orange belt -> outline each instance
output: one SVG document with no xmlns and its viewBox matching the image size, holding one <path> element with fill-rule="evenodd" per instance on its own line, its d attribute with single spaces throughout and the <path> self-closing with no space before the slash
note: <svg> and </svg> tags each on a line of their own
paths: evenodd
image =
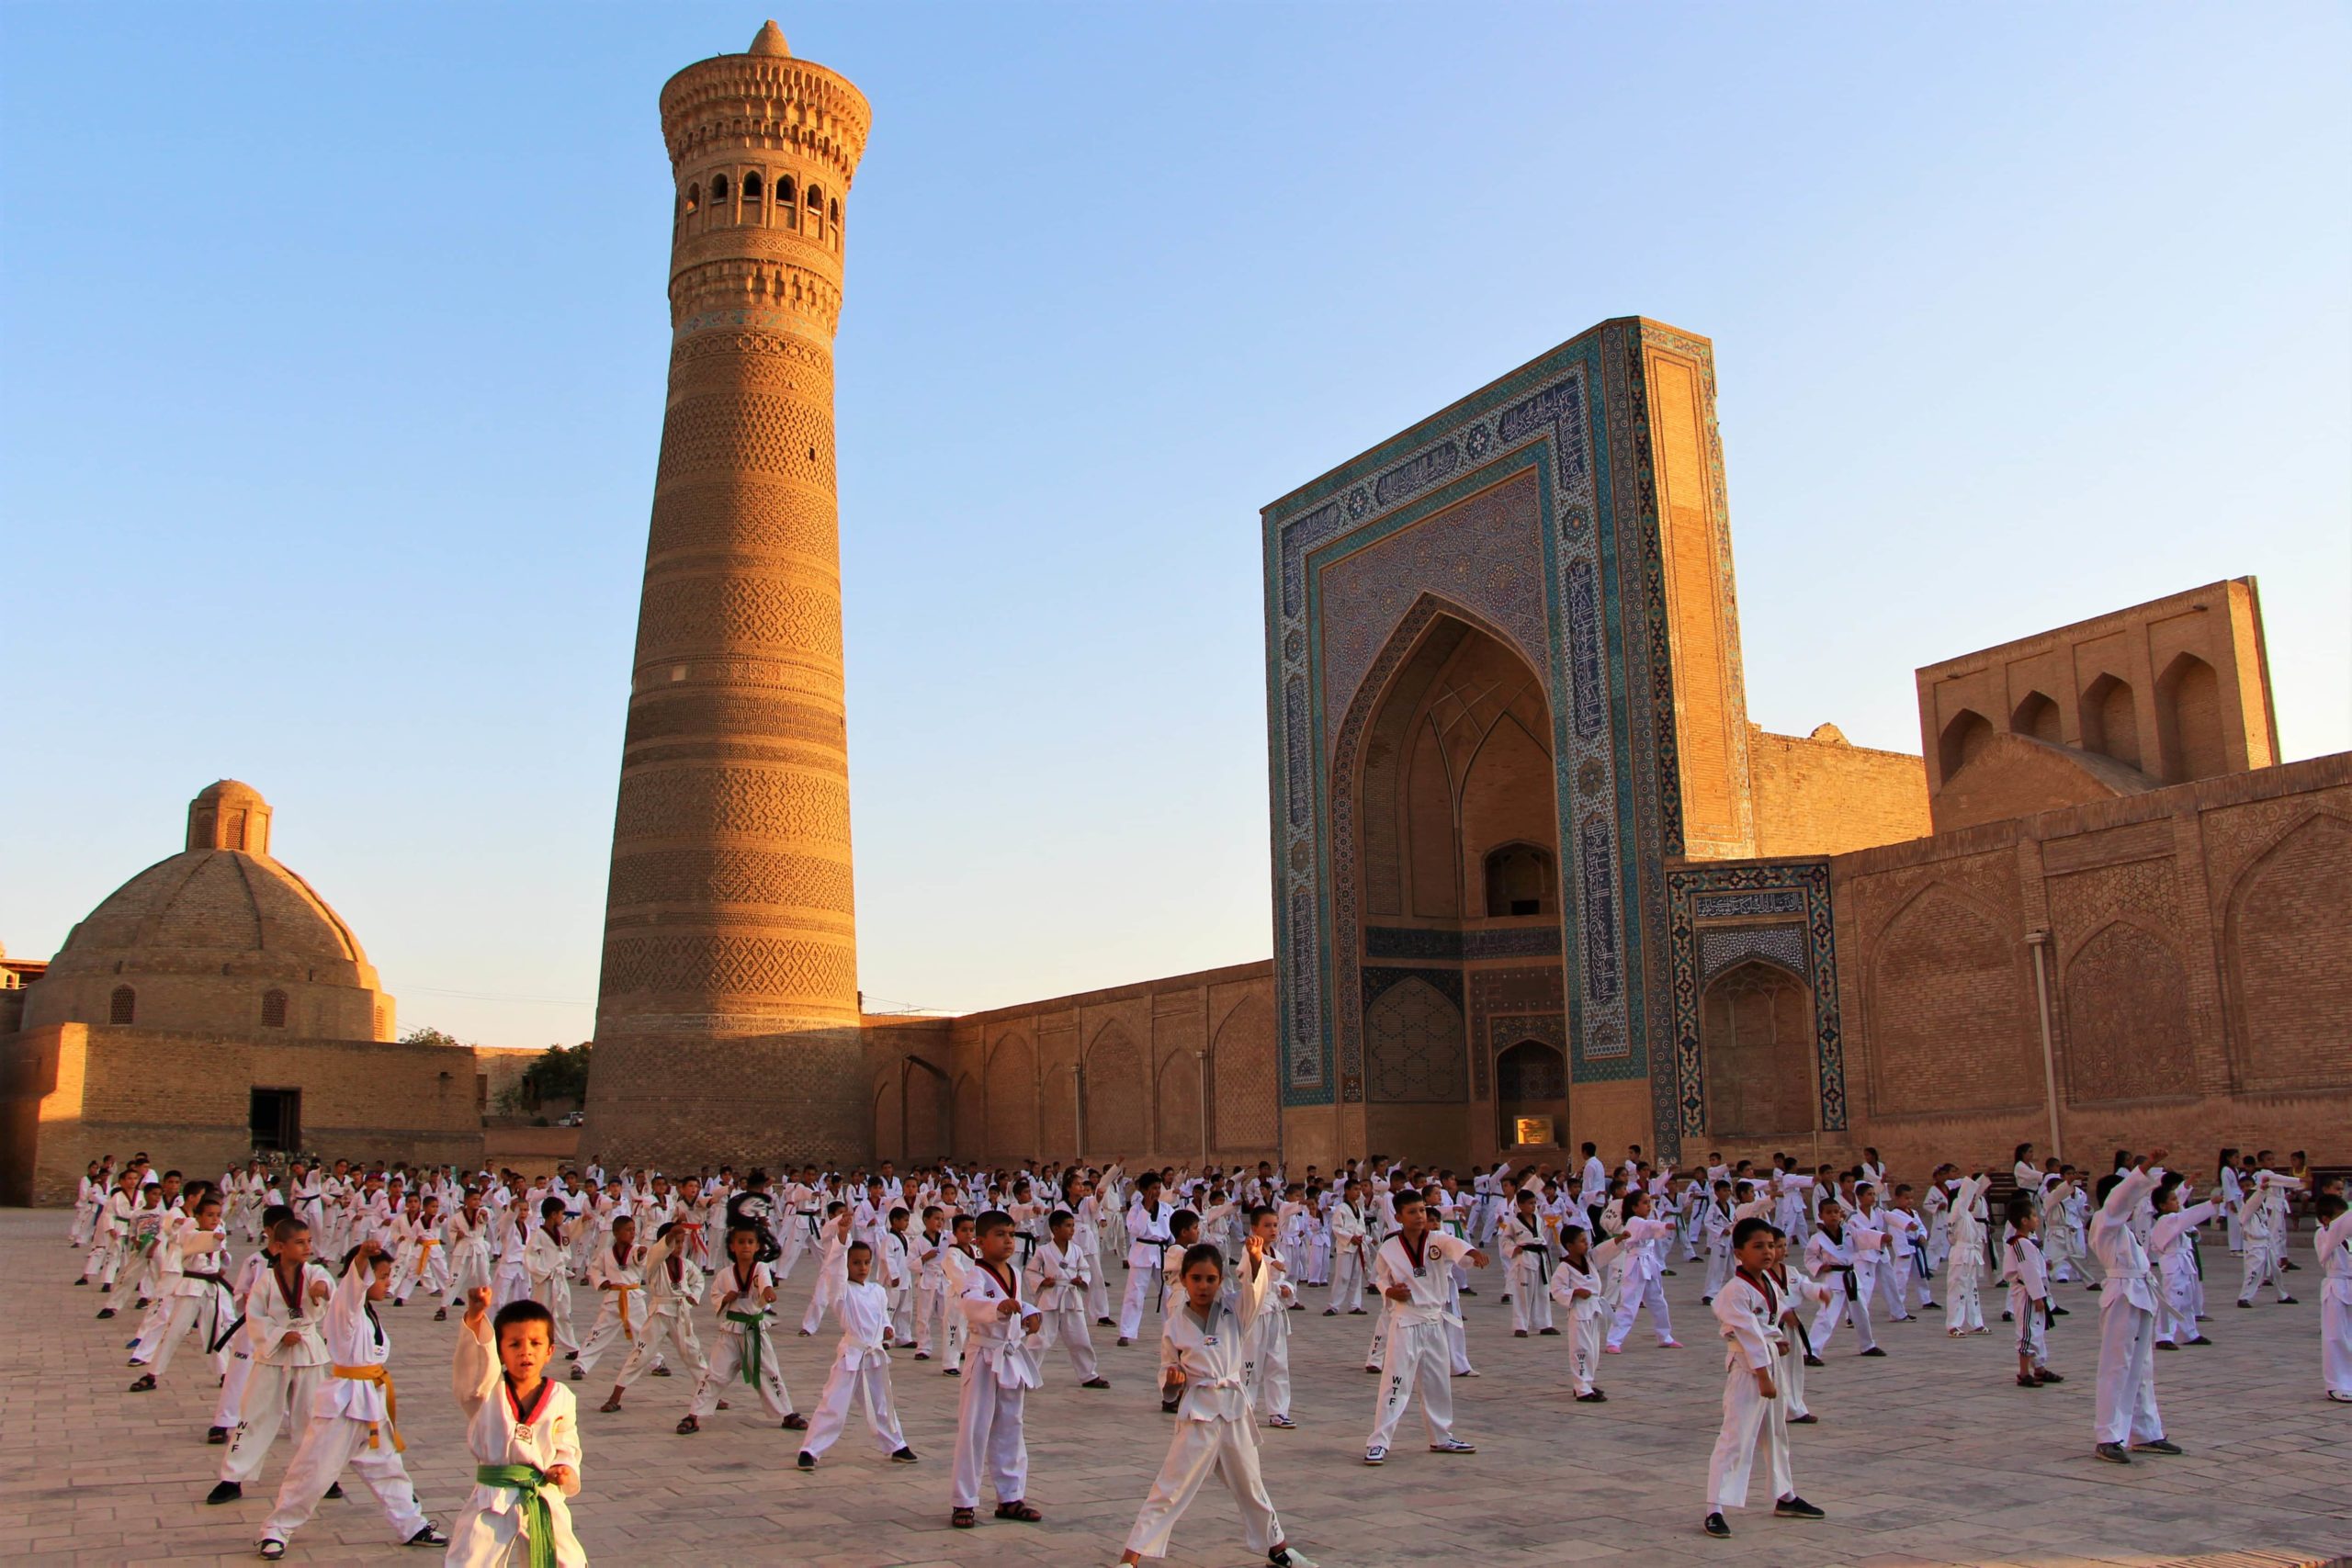
<svg viewBox="0 0 2352 1568">
<path fill-rule="evenodd" d="M 335 1365 L 331 1368 L 334 1376 L 350 1381 L 375 1384 L 383 1391 L 387 1416 L 381 1427 L 390 1428 L 395 1451 L 404 1451 L 405 1446 L 396 1428 L 396 1393 L 386 1366 L 381 1364 L 365 1365 Z M 369 1448 L 379 1448 L 379 1424 L 370 1421 Z"/>
</svg>

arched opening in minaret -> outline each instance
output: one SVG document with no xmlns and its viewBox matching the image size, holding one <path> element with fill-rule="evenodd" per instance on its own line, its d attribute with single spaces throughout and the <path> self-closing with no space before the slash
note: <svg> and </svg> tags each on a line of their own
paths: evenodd
<svg viewBox="0 0 2352 1568">
<path fill-rule="evenodd" d="M 1559 939 L 1556 818 L 1550 708 L 1542 680 L 1521 652 L 1468 618 L 1423 605 L 1395 634 L 1415 639 L 1366 711 L 1361 696 L 1347 721 L 1363 727 L 1341 749 L 1355 751 L 1353 778 L 1338 781 L 1353 795 L 1356 930 L 1340 933 L 1359 959 L 1359 978 L 1341 1005 L 1360 1006 L 1368 1146 L 1417 1148 L 1440 1164 L 1495 1158 L 1504 1141 L 1495 1054 L 1529 1037 L 1566 1039 Z M 1565 1076 L 1555 1113 L 1566 1115 Z M 1523 1050 L 1513 1063 L 1524 1066 L 1537 1055 Z"/>
</svg>

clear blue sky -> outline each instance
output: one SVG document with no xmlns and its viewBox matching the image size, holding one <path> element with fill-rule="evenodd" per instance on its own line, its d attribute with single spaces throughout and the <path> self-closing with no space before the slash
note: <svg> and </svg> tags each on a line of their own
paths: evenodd
<svg viewBox="0 0 2352 1568">
<path fill-rule="evenodd" d="M 1835 720 L 1857 743 L 1917 750 L 1914 666 L 2223 576 L 2261 577 L 2283 746 L 2295 758 L 2352 746 L 2352 29 L 2345 6 L 800 6 L 778 17 L 795 49 L 860 83 L 876 123 L 854 193 L 839 367 L 840 462 L 862 971 L 870 997 L 960 1010 L 1261 956 L 1268 951 L 1258 506 L 1603 317 L 1648 313 L 1715 340 L 1752 716 L 1784 732 Z M 277 850 L 352 921 L 411 1023 L 514 1045 L 588 1033 L 634 617 L 663 396 L 668 184 L 655 94 L 680 65 L 749 43 L 760 6 L 14 4 L 0 21 L 0 639 L 9 718 L 0 748 L 0 942 L 44 956 L 107 891 L 179 844 L 186 799 L 216 776 L 248 780 L 278 807 Z"/>
</svg>

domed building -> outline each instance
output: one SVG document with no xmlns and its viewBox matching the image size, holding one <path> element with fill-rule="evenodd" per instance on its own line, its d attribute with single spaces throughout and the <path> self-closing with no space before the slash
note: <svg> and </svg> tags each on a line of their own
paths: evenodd
<svg viewBox="0 0 2352 1568">
<path fill-rule="evenodd" d="M 319 1039 L 388 1041 L 393 1037 L 394 1008 L 350 928 L 300 875 L 269 855 L 272 809 L 256 790 L 238 781 L 220 781 L 205 788 L 188 807 L 186 849 L 131 877 L 77 925 L 26 1000 L 25 1027 L 69 1023 L 130 1025 L 177 1031 L 275 1032 Z"/>
<path fill-rule="evenodd" d="M 188 804 L 184 849 L 133 875 L 80 921 L 48 964 L 13 964 L 30 983 L 10 992 L 15 1032 L 0 1033 L 0 1202 L 63 1202 L 89 1159 L 146 1148 L 193 1174 L 214 1175 L 258 1152 L 325 1151 L 333 1156 L 473 1165 L 482 1153 L 480 1076 L 471 1049 L 394 1040 L 395 1010 L 356 934 L 307 881 L 271 855 L 273 809 L 250 784 L 220 780 Z"/>
</svg>

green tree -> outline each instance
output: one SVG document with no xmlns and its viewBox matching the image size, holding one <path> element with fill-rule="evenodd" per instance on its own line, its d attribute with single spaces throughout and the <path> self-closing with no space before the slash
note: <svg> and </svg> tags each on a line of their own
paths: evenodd
<svg viewBox="0 0 2352 1568">
<path fill-rule="evenodd" d="M 567 1100 L 584 1104 L 587 1090 L 592 1043 L 584 1042 L 575 1046 L 552 1045 L 526 1069 L 518 1082 L 519 1100 L 533 1110 L 549 1100 Z"/>
</svg>

